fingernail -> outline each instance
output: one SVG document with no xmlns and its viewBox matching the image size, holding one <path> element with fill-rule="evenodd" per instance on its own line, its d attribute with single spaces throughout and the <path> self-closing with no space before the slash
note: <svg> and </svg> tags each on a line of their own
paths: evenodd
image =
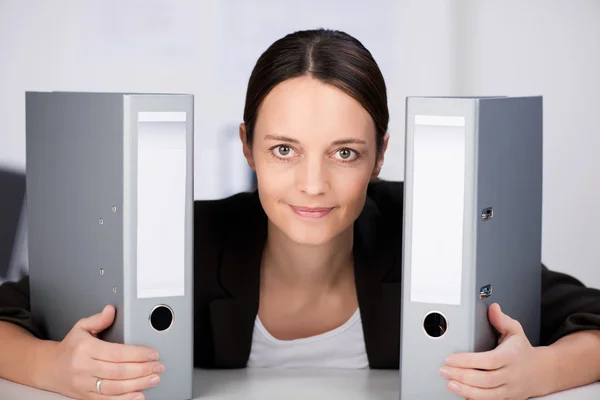
<svg viewBox="0 0 600 400">
<path fill-rule="evenodd" d="M 456 392 L 459 390 L 459 386 L 454 382 L 449 382 L 448 384 L 448 388 L 453 391 Z"/>
<path fill-rule="evenodd" d="M 160 364 L 156 366 L 155 366 L 153 370 L 153 372 L 157 373 L 161 373 L 163 372 L 165 368 L 164 365 Z"/>
<path fill-rule="evenodd" d="M 155 375 L 149 378 L 149 383 L 153 385 L 158 384 L 160 380 L 159 376 Z"/>
<path fill-rule="evenodd" d="M 440 372 L 440 375 L 445 378 L 450 378 L 450 372 L 447 368 L 443 367 L 442 367 L 439 372 Z"/>
<path fill-rule="evenodd" d="M 142 395 L 140 395 L 136 397 L 132 400 L 144 400 L 144 396 Z"/>
<path fill-rule="evenodd" d="M 157 352 L 156 352 L 153 351 L 148 354 L 149 359 L 155 361 L 153 360 L 158 360 L 159 356 Z"/>
</svg>

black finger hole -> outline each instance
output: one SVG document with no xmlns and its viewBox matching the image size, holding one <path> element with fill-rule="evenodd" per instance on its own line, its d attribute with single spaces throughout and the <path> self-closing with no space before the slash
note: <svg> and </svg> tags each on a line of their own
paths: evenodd
<svg viewBox="0 0 600 400">
<path fill-rule="evenodd" d="M 174 315 L 173 310 L 169 307 L 165 305 L 160 305 L 155 307 L 152 311 L 150 315 L 150 323 L 154 330 L 161 332 L 165 331 L 171 327 L 174 319 Z"/>
<path fill-rule="evenodd" d="M 430 312 L 425 318 L 423 323 L 425 331 L 427 335 L 434 338 L 438 338 L 445 334 L 447 327 L 447 323 L 446 319 L 442 314 L 435 312 Z"/>
</svg>

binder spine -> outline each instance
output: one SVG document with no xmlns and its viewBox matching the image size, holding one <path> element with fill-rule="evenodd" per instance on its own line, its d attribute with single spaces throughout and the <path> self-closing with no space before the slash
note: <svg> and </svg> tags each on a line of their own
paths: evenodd
<svg viewBox="0 0 600 400">
<path fill-rule="evenodd" d="M 475 238 L 473 210 L 475 197 L 473 172 L 475 164 L 474 151 L 474 101 L 467 99 L 424 99 L 414 98 L 407 101 L 407 117 L 403 257 L 402 329 L 401 334 L 401 394 L 403 399 L 446 398 L 448 392 L 438 372 L 446 357 L 454 352 L 467 351 L 472 347 L 473 317 L 475 310 L 473 285 L 474 277 L 474 248 Z"/>
<path fill-rule="evenodd" d="M 130 95 L 127 100 L 126 112 L 129 116 L 127 145 L 128 169 L 127 191 L 129 198 L 128 221 L 128 262 L 126 266 L 129 279 L 127 300 L 129 304 L 129 343 L 148 346 L 157 350 L 166 369 L 161 376 L 161 384 L 146 391 L 145 395 L 148 400 L 165 398 L 182 399 L 191 399 L 193 364 L 193 186 L 193 97 L 186 95 Z"/>
</svg>

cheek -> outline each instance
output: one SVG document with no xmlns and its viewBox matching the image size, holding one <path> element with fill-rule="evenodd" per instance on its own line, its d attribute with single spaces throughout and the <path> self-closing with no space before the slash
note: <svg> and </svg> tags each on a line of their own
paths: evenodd
<svg viewBox="0 0 600 400">
<path fill-rule="evenodd" d="M 258 163 L 256 166 L 256 172 L 258 184 L 258 188 L 261 196 L 274 200 L 285 198 L 290 191 L 294 188 L 294 175 L 291 168 L 283 168 L 283 166 L 272 163 Z"/>
<path fill-rule="evenodd" d="M 289 218 L 289 215 L 285 215 L 284 210 L 282 206 L 286 199 L 297 197 L 290 195 L 290 191 L 294 189 L 294 176 L 288 171 L 286 172 L 274 165 L 266 164 L 257 164 L 256 169 L 259 196 L 264 210 L 270 219 L 275 222 Z"/>
<path fill-rule="evenodd" d="M 363 208 L 366 196 L 366 191 L 370 178 L 370 174 L 363 171 L 358 171 L 354 170 L 352 176 L 340 176 L 339 179 L 332 179 L 330 184 L 331 188 L 343 209 L 344 209 L 344 218 L 355 218 L 359 215 Z"/>
</svg>

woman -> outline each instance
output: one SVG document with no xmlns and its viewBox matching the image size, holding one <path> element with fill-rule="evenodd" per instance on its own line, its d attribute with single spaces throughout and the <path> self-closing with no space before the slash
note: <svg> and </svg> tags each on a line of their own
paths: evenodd
<svg viewBox="0 0 600 400">
<path fill-rule="evenodd" d="M 368 51 L 357 40 L 339 31 L 316 30 L 293 33 L 277 41 L 260 57 L 250 77 L 240 134 L 244 155 L 257 176 L 259 190 L 216 201 L 195 202 L 195 366 L 224 368 L 317 366 L 347 368 L 399 368 L 402 213 L 403 184 L 378 181 L 388 141 L 388 115 L 386 89 L 380 70 Z M 452 355 L 440 373 L 449 380 L 448 389 L 472 399 L 526 398 L 600 380 L 600 291 L 586 288 L 572 277 L 542 268 L 543 274 L 542 347 L 532 348 L 517 322 L 506 315 L 495 305 L 490 308 L 490 321 L 501 334 L 500 345 L 490 353 Z M 153 349 L 105 343 L 93 336 L 111 325 L 115 314 L 112 307 L 79 322 L 61 343 L 46 341 L 30 320 L 27 278 L 18 283 L 7 283 L 0 288 L 0 377 L 74 397 L 97 399 L 133 399 L 140 395 L 139 391 L 158 383 L 163 368 Z M 103 378 L 102 395 L 93 393 L 97 377 Z"/>
</svg>

